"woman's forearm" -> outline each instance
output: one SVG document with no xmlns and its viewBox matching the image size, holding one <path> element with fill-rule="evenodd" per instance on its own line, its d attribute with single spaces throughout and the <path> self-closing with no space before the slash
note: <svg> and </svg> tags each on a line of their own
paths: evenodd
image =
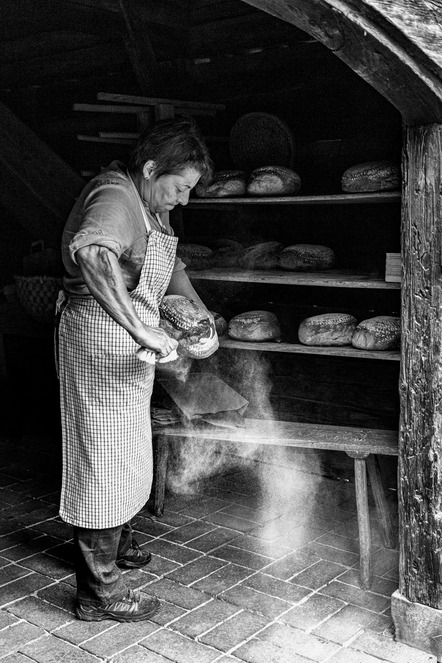
<svg viewBox="0 0 442 663">
<path fill-rule="evenodd" d="M 174 294 L 184 296 L 200 304 L 203 308 L 208 309 L 193 287 L 185 270 L 184 269 L 173 272 L 167 291 L 168 295 Z"/>
</svg>

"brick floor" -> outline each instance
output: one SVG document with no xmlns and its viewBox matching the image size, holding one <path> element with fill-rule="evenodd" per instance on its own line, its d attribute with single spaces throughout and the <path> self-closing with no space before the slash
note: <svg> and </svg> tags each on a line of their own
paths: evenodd
<svg viewBox="0 0 442 663">
<path fill-rule="evenodd" d="M 398 552 L 383 548 L 374 512 L 372 520 L 374 580 L 369 592 L 359 587 L 358 542 L 353 483 L 292 470 L 295 482 L 289 493 L 271 485 L 279 472 L 256 459 L 232 458 L 226 471 L 206 480 L 184 495 L 168 494 L 163 518 L 156 519 L 147 505 L 134 521 L 139 543 L 153 554 L 152 562 L 144 569 L 124 572 L 129 586 L 160 599 L 163 608 L 149 623 L 123 624 L 110 621 L 88 623 L 77 620 L 74 615 L 75 585 L 70 528 L 59 519 L 57 512 L 60 477 L 60 444 L 57 434 L 23 433 L 0 441 L 0 663 L 49 663 L 53 661 L 125 663 L 379 663 L 435 663 L 434 657 L 394 641 L 389 607 L 391 594 L 397 589 Z M 393 490 L 388 493 L 392 515 L 397 516 Z M 290 472 L 283 470 L 284 482 L 290 485 Z"/>
</svg>

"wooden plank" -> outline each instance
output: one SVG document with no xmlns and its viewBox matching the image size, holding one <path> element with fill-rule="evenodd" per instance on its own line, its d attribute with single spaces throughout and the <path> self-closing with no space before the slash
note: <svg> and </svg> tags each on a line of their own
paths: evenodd
<svg viewBox="0 0 442 663">
<path fill-rule="evenodd" d="M 85 142 L 102 143 L 109 144 L 130 145 L 134 145 L 136 141 L 133 139 L 117 138 L 98 136 L 90 136 L 81 134 L 77 134 L 77 140 Z"/>
<path fill-rule="evenodd" d="M 146 111 L 146 106 L 138 105 L 126 105 L 99 104 L 81 103 L 73 103 L 73 110 L 77 111 L 101 113 L 128 114 L 133 114 L 138 115 Z M 192 108 L 174 107 L 175 113 L 180 114 L 186 113 L 191 115 L 204 116 L 211 116 L 214 114 L 214 110 L 203 108 Z"/>
<path fill-rule="evenodd" d="M 353 70 L 371 85 L 400 111 L 406 123 L 414 126 L 442 122 L 442 78 L 435 75 L 423 58 L 417 58 L 416 51 L 421 52 L 421 47 L 409 30 L 404 35 L 404 39 L 398 44 L 396 26 L 393 21 L 389 24 L 379 26 L 378 22 L 371 20 L 364 10 L 371 7 L 366 0 L 362 0 L 356 5 L 350 0 L 319 0 L 313 3 L 309 0 L 298 0 L 294 3 L 275 0 L 243 0 L 244 2 L 298 27 L 323 43 Z M 422 11 L 417 12 L 418 0 L 402 2 L 402 28 L 410 24 L 417 24 Z M 436 32 L 437 41 L 442 43 L 442 29 L 439 13 L 433 10 L 431 21 Z M 414 56 L 410 57 L 409 51 L 413 50 Z"/>
<path fill-rule="evenodd" d="M 366 351 L 357 349 L 350 346 L 338 347 L 331 347 L 309 346 L 291 343 L 259 342 L 251 342 L 239 341 L 225 337 L 219 337 L 220 347 L 243 350 L 295 354 L 308 354 L 363 359 L 395 361 L 400 361 L 400 351 Z"/>
<path fill-rule="evenodd" d="M 403 267 L 402 298 L 402 356 L 400 376 L 400 393 L 401 397 L 399 481 L 400 557 L 399 589 L 401 594 L 412 603 L 419 603 L 440 610 L 442 606 L 442 588 L 440 574 L 440 544 L 442 537 L 441 503 L 442 499 L 442 456 L 441 451 L 442 429 L 441 407 L 442 385 L 442 299 L 441 281 L 442 229 L 440 221 L 442 217 L 442 125 L 408 128 L 405 133 L 404 154 L 405 172 L 403 202 L 402 243 Z"/>
<path fill-rule="evenodd" d="M 223 208 L 227 206 L 248 205 L 333 205 L 400 203 L 402 194 L 398 191 L 390 192 L 341 194 L 286 196 L 275 196 L 223 198 L 193 198 L 189 201 L 188 206 L 190 208 L 208 207 L 212 208 L 217 207 Z"/>
<path fill-rule="evenodd" d="M 186 271 L 192 280 L 210 280 L 232 282 L 240 282 L 297 286 L 345 288 L 352 288 L 397 290 L 401 287 L 400 283 L 385 282 L 382 278 L 374 278 L 368 274 L 356 273 L 350 270 L 329 270 L 322 272 L 290 272 L 283 270 L 256 270 L 252 271 L 235 268 L 214 268 L 210 270 Z"/>
<path fill-rule="evenodd" d="M 109 93 L 99 92 L 97 95 L 97 100 L 104 101 L 142 105 L 152 106 L 156 106 L 159 104 L 164 104 L 176 106 L 183 109 L 202 109 L 218 111 L 226 109 L 224 105 L 209 102 L 189 101 L 173 99 L 168 99 L 135 95 L 130 95 L 115 93 Z"/>
<path fill-rule="evenodd" d="M 360 574 L 361 588 L 365 590 L 369 589 L 371 585 L 372 575 L 371 550 L 371 537 L 369 513 L 367 483 L 366 460 L 357 457 L 354 459 L 355 481 L 355 487 L 359 536 L 360 558 Z"/>
<path fill-rule="evenodd" d="M 120 9 L 126 25 L 127 35 L 124 40 L 125 45 L 137 80 L 141 91 L 145 93 L 155 94 L 161 85 L 160 80 L 156 56 L 149 37 L 150 28 L 143 13 L 135 9 L 134 5 L 125 0 L 118 0 Z"/>
<path fill-rule="evenodd" d="M 343 451 L 347 453 L 370 453 L 395 456 L 398 452 L 398 435 L 397 431 L 351 427 L 320 425 L 278 421 L 251 419 L 245 419 L 245 428 L 231 429 L 189 422 L 177 425 L 159 427 L 155 430 L 156 434 L 174 437 L 191 437 L 195 439 L 221 441 L 244 444 L 283 446 Z"/>
</svg>

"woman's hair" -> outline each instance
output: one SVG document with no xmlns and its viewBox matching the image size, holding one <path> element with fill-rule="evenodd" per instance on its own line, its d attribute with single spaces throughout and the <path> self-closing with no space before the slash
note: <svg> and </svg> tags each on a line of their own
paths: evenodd
<svg viewBox="0 0 442 663">
<path fill-rule="evenodd" d="M 194 121 L 190 117 L 185 118 L 161 120 L 147 127 L 141 134 L 135 147 L 130 156 L 128 167 L 130 171 L 142 170 L 146 161 L 152 160 L 156 163 L 155 174 L 157 178 L 163 175 L 179 173 L 187 167 L 192 167 L 200 173 L 200 180 L 202 184 L 206 184 L 211 180 L 213 169 L 213 164 L 203 137 Z"/>
</svg>

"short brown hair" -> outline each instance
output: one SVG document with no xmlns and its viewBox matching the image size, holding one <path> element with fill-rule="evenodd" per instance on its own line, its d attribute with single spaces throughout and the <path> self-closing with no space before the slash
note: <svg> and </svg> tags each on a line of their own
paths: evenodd
<svg viewBox="0 0 442 663">
<path fill-rule="evenodd" d="M 192 167 L 200 173 L 200 180 L 202 184 L 206 184 L 212 179 L 213 164 L 203 137 L 199 129 L 191 117 L 183 117 L 185 118 L 160 120 L 146 128 L 141 134 L 135 147 L 130 156 L 128 167 L 130 171 L 142 170 L 146 161 L 152 160 L 156 163 L 155 174 L 156 178 L 168 174 L 177 174 L 187 167 Z"/>
</svg>

